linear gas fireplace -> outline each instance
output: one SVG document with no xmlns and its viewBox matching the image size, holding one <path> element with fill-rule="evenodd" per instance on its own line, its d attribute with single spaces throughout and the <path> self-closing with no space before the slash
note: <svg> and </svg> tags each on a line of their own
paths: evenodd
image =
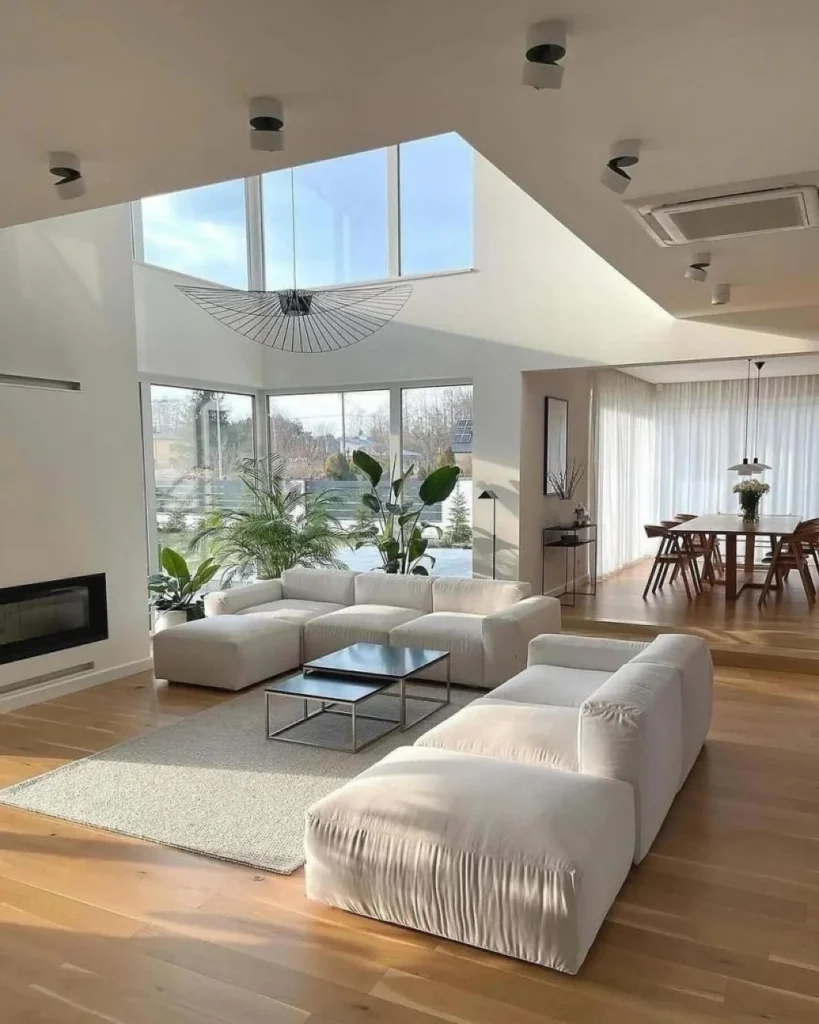
<svg viewBox="0 0 819 1024">
<path fill-rule="evenodd" d="M 0 589 L 0 664 L 7 663 L 107 639 L 108 625 L 105 573 L 90 575 L 30 584 Z"/>
</svg>

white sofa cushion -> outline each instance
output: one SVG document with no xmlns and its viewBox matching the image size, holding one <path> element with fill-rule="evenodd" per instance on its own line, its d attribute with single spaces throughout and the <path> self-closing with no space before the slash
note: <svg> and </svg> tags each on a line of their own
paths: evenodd
<svg viewBox="0 0 819 1024">
<path fill-rule="evenodd" d="M 250 606 L 278 600 L 282 598 L 282 586 L 280 580 L 263 580 L 254 583 L 232 587 L 225 590 L 212 592 L 205 595 L 204 600 L 205 613 L 207 617 L 228 614 L 234 614 Z"/>
<path fill-rule="evenodd" d="M 302 625 L 314 618 L 344 608 L 344 604 L 309 600 L 284 599 L 252 606 L 240 610 L 237 615 L 262 615 Z"/>
<path fill-rule="evenodd" d="M 552 632 L 532 638 L 529 645 L 528 665 L 543 664 L 572 669 L 595 670 L 611 675 L 649 647 L 647 642 L 575 635 Z"/>
<path fill-rule="evenodd" d="M 456 612 L 486 615 L 503 610 L 530 596 L 531 588 L 529 583 L 461 578 L 435 578 L 432 586 L 433 612 Z"/>
<path fill-rule="evenodd" d="M 358 574 L 350 571 L 331 569 L 318 569 L 298 567 L 283 571 L 281 579 L 282 587 L 282 595 L 285 599 L 326 602 L 342 605 L 351 605 L 354 601 L 354 580 Z"/>
<path fill-rule="evenodd" d="M 706 739 L 711 723 L 713 700 L 713 667 L 711 655 L 707 644 L 702 638 L 680 634 L 665 634 L 657 637 L 634 658 L 634 663 L 659 664 L 678 668 L 681 672 L 682 732 L 681 773 L 679 783 L 681 788 L 693 766 Z"/>
<path fill-rule="evenodd" d="M 570 771 L 578 771 L 578 739 L 579 709 L 566 707 L 545 707 L 481 698 L 431 729 L 416 741 L 416 746 L 431 747 L 535 764 Z"/>
<path fill-rule="evenodd" d="M 234 690 L 238 690 L 298 666 L 300 659 L 300 630 L 298 625 L 264 616 L 242 615 L 217 615 L 173 627 L 156 634 L 153 641 L 154 668 L 156 677 L 172 681 Z"/>
<path fill-rule="evenodd" d="M 504 609 L 485 616 L 483 630 L 484 660 L 484 685 L 488 687 L 496 686 L 508 680 L 525 667 L 528 646 L 532 638 L 540 634 L 561 631 L 561 609 L 559 601 L 551 597 L 537 596 L 523 599 Z"/>
<path fill-rule="evenodd" d="M 359 574 L 355 581 L 355 604 L 362 604 L 389 606 L 411 609 L 424 613 L 432 612 L 432 578 L 419 576 L 387 574 L 375 571 Z"/>
<path fill-rule="evenodd" d="M 495 689 L 485 700 L 512 701 L 527 704 L 540 704 L 579 708 L 583 702 L 610 678 L 610 673 L 590 670 L 569 669 L 559 666 L 535 665 L 525 669 L 516 676 Z"/>
<path fill-rule="evenodd" d="M 633 844 L 633 802 L 628 785 L 540 767 L 430 748 L 400 748 L 310 808 L 306 813 L 305 884 L 307 897 L 367 916 L 572 973 L 577 972 L 629 869 Z"/>
<path fill-rule="evenodd" d="M 356 604 L 313 619 L 305 624 L 303 636 L 304 660 L 309 661 L 360 642 L 382 644 L 389 644 L 391 631 L 396 627 L 420 616 L 420 612 L 414 610 L 381 605 Z"/>
<path fill-rule="evenodd" d="M 439 612 L 423 615 L 393 629 L 390 634 L 390 643 L 394 646 L 413 646 L 450 651 L 448 670 L 445 662 L 434 666 L 415 678 L 445 680 L 449 671 L 450 681 L 466 685 L 479 686 L 483 683 L 484 655 L 482 637 L 483 617 L 478 615 Z"/>
<path fill-rule="evenodd" d="M 631 662 L 620 669 L 581 705 L 578 744 L 578 760 L 580 773 L 617 779 L 632 784 L 635 803 L 635 864 L 646 855 L 678 791 L 681 750 L 681 718 L 680 671 L 669 667 Z"/>
</svg>

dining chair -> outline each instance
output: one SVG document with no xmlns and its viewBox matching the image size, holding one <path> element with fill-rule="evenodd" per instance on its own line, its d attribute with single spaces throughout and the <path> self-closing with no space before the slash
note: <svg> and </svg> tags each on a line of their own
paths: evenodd
<svg viewBox="0 0 819 1024">
<path fill-rule="evenodd" d="M 677 539 L 679 548 L 686 554 L 693 584 L 697 593 L 701 593 L 703 589 L 702 582 L 702 575 L 699 568 L 697 548 L 693 535 L 672 533 L 670 535 Z M 661 520 L 661 525 L 671 531 L 680 524 L 679 519 Z M 681 570 L 679 563 L 672 571 L 670 580 L 671 584 L 675 582 Z M 707 558 L 705 563 L 707 567 Z"/>
<path fill-rule="evenodd" d="M 719 545 L 719 539 L 717 534 L 698 534 L 697 537 L 701 539 L 699 543 L 704 548 L 708 548 L 710 557 L 708 560 L 715 574 L 720 576 L 724 576 L 724 564 L 721 551 Z M 681 523 L 688 522 L 700 517 L 695 514 L 689 514 L 677 513 L 674 518 Z"/>
<path fill-rule="evenodd" d="M 689 601 L 698 590 L 692 566 L 692 559 L 684 544 L 682 535 L 672 533 L 667 525 L 644 525 L 647 538 L 660 540 L 643 594 L 643 600 L 647 598 L 649 591 L 654 594 L 658 587 L 663 587 L 670 569 L 672 572 L 672 581 L 678 573 L 682 578 Z"/>
<path fill-rule="evenodd" d="M 797 572 L 802 582 L 808 604 L 811 609 L 815 606 L 817 590 L 810 573 L 809 560 L 812 554 L 819 561 L 816 549 L 819 545 L 819 521 L 807 521 L 800 524 L 792 534 L 781 536 L 776 543 L 772 560 L 763 586 L 758 605 L 762 608 L 772 588 L 775 580 L 782 587 L 792 569 Z"/>
</svg>

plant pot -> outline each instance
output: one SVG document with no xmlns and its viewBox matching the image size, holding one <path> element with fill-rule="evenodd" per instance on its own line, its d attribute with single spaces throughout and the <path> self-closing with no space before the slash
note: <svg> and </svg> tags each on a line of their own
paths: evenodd
<svg viewBox="0 0 819 1024">
<path fill-rule="evenodd" d="M 188 621 L 188 614 L 186 610 L 169 610 L 155 613 L 154 630 L 154 634 L 174 626 L 182 624 Z"/>
<path fill-rule="evenodd" d="M 576 502 L 572 499 L 556 501 L 556 517 L 557 525 L 563 527 L 573 526 L 575 521 L 575 510 Z"/>
</svg>

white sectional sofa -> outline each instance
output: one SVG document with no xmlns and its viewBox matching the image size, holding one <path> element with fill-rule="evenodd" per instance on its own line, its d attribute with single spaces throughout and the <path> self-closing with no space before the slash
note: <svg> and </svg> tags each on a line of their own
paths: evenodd
<svg viewBox="0 0 819 1024">
<path fill-rule="evenodd" d="M 297 624 L 301 635 L 301 661 L 311 660 L 358 642 L 429 647 L 451 651 L 449 670 L 451 682 L 487 688 L 497 686 L 524 667 L 528 642 L 536 635 L 560 630 L 560 603 L 552 597 L 531 597 L 529 584 L 518 582 L 440 578 L 297 568 L 285 571 L 280 580 L 263 581 L 205 595 L 205 632 L 208 618 L 221 615 L 256 616 Z M 431 670 L 429 679 L 444 678 L 445 667 Z"/>
<path fill-rule="evenodd" d="M 399 750 L 311 808 L 306 815 L 306 895 L 349 910 L 573 973 L 579 968 L 627 873 L 629 859 L 637 863 L 646 855 L 708 732 L 714 676 L 707 646 L 700 638 L 666 634 L 647 644 L 563 635 L 538 637 L 530 643 L 528 668 L 420 737 L 414 747 Z"/>
</svg>

